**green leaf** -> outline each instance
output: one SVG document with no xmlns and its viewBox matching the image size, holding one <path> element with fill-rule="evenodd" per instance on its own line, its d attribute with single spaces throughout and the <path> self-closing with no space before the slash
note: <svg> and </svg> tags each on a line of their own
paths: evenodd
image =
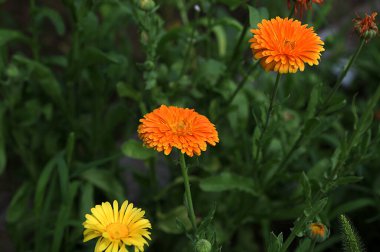
<svg viewBox="0 0 380 252">
<path fill-rule="evenodd" d="M 51 70 L 47 67 L 37 61 L 31 60 L 20 55 L 16 55 L 13 59 L 18 63 L 26 66 L 29 72 L 30 76 L 30 80 L 34 82 L 35 84 L 39 84 L 44 92 L 54 101 L 62 102 L 62 92 L 61 87 Z"/>
<path fill-rule="evenodd" d="M 82 57 L 83 66 L 87 67 L 88 66 L 100 64 L 115 63 L 115 64 L 120 63 L 119 58 L 116 56 L 110 53 L 106 53 L 95 47 L 91 46 L 90 47 L 86 47 L 83 52 Z"/>
<path fill-rule="evenodd" d="M 222 173 L 222 174 L 210 177 L 200 180 L 200 187 L 203 191 L 210 192 L 221 192 L 225 191 L 238 190 L 246 192 L 257 197 L 257 193 L 254 189 L 254 182 L 251 178 L 233 174 L 226 172 Z"/>
<path fill-rule="evenodd" d="M 269 238 L 268 252 L 278 252 L 280 251 L 283 244 L 283 235 L 281 232 L 277 237 L 272 231 L 271 234 Z"/>
<path fill-rule="evenodd" d="M 54 26 L 57 32 L 57 34 L 61 36 L 64 35 L 65 31 L 65 25 L 63 20 L 60 14 L 56 10 L 49 8 L 45 7 L 43 8 L 38 8 L 37 14 L 36 15 L 36 19 L 37 23 L 41 23 L 44 18 L 46 18 L 50 20 Z"/>
<path fill-rule="evenodd" d="M 308 178 L 306 174 L 304 173 L 306 172 L 302 172 L 302 177 L 301 181 L 304 192 L 304 193 L 307 203 L 310 203 L 311 201 L 311 186 Z"/>
<path fill-rule="evenodd" d="M 344 176 L 346 177 L 341 177 L 337 178 L 334 182 L 335 185 L 338 186 L 350 184 L 360 182 L 363 178 L 364 177 L 354 176 Z"/>
<path fill-rule="evenodd" d="M 48 184 L 51 179 L 53 170 L 57 163 L 57 157 L 53 157 L 47 164 L 44 168 L 39 177 L 37 182 L 35 195 L 34 202 L 35 209 L 37 213 L 41 213 L 40 212 L 42 208 L 46 192 L 46 188 Z"/>
<path fill-rule="evenodd" d="M 122 82 L 118 82 L 116 85 L 117 92 L 120 98 L 121 97 L 126 97 L 132 99 L 136 101 L 140 101 L 141 99 L 141 93 L 134 89 L 133 89 L 132 85 L 128 85 L 127 83 Z"/>
<path fill-rule="evenodd" d="M 81 175 L 81 177 L 96 187 L 97 187 L 102 190 L 108 194 L 110 198 L 119 200 L 120 202 L 124 197 L 124 191 L 122 186 L 119 181 L 117 176 L 110 171 L 108 170 L 94 169 L 96 168 L 85 171 Z"/>
<path fill-rule="evenodd" d="M 25 36 L 20 32 L 15 30 L 5 29 L 0 29 L 0 47 L 1 47 L 12 41 L 17 40 L 27 41 L 27 37 Z"/>
<path fill-rule="evenodd" d="M 25 207 L 28 203 L 32 191 L 32 187 L 30 183 L 26 180 L 20 187 L 14 195 L 7 209 L 6 217 L 6 221 L 9 223 L 15 223 L 21 220 L 21 219 L 25 213 L 29 211 L 29 209 Z"/>
<path fill-rule="evenodd" d="M 90 183 L 82 183 L 81 187 L 80 202 L 80 210 L 81 216 L 84 216 L 87 212 L 88 214 L 90 210 L 94 205 L 94 188 L 92 184 Z"/>
<path fill-rule="evenodd" d="M 54 252 L 59 252 L 61 247 L 62 242 L 65 229 L 68 224 L 73 201 L 77 193 L 78 188 L 80 183 L 76 181 L 69 184 L 68 185 L 66 189 L 67 198 L 68 200 L 62 203 L 60 208 L 56 222 L 54 231 L 52 247 L 51 251 Z"/>
<path fill-rule="evenodd" d="M 321 92 L 321 89 L 322 85 L 320 84 L 316 84 L 315 86 L 314 84 L 312 91 L 311 91 L 309 100 L 305 117 L 307 119 L 311 119 L 315 113 L 317 108 Z"/>
<path fill-rule="evenodd" d="M 199 61 L 199 65 L 201 66 L 198 70 L 197 75 L 196 77 L 197 81 L 204 82 L 204 84 L 210 86 L 214 85 L 217 79 L 223 74 L 226 69 L 226 68 L 225 64 L 221 62 L 214 59 L 206 59 L 200 58 Z"/>
<path fill-rule="evenodd" d="M 190 230 L 191 228 L 191 223 L 188 217 L 187 211 L 186 207 L 182 206 L 173 209 L 168 211 L 169 212 L 162 213 L 158 212 L 157 215 L 157 228 L 169 234 L 179 234 L 183 232 L 183 230 L 179 229 L 178 228 L 177 220 L 182 223 L 186 230 Z"/>
<path fill-rule="evenodd" d="M 122 145 L 122 150 L 123 154 L 131 158 L 137 159 L 144 160 L 154 157 L 156 154 L 156 152 L 154 150 L 144 147 L 142 143 L 137 141 L 133 139 L 130 139 Z"/>
<path fill-rule="evenodd" d="M 0 176 L 4 171 L 6 166 L 7 160 L 7 158 L 5 150 L 5 129 L 4 131 L 5 126 L 5 122 L 4 117 L 5 109 L 3 105 L 3 104 L 0 103 Z"/>
<path fill-rule="evenodd" d="M 250 26 L 251 28 L 257 27 L 257 24 L 261 22 L 263 19 L 267 19 L 269 15 L 267 9 L 263 7 L 259 8 L 255 8 L 252 6 L 248 5 L 249 16 Z"/>
</svg>

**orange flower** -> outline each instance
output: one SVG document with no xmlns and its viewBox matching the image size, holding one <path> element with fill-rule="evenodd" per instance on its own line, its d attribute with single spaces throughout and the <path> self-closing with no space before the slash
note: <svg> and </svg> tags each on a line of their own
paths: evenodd
<svg viewBox="0 0 380 252">
<path fill-rule="evenodd" d="M 358 16 L 357 18 L 353 19 L 354 25 L 354 27 L 360 35 L 360 36 L 365 38 L 368 43 L 369 38 L 370 39 L 378 34 L 378 28 L 375 22 L 375 19 L 377 15 L 377 12 L 374 12 L 370 15 L 366 14 L 366 15 L 363 19 Z"/>
<path fill-rule="evenodd" d="M 307 227 L 307 233 L 308 237 L 312 239 L 312 240 L 316 240 L 317 242 L 321 242 L 325 240 L 329 237 L 330 232 L 328 228 L 323 224 L 318 222 L 314 223 L 310 223 Z"/>
<path fill-rule="evenodd" d="M 325 50 L 323 47 L 324 43 L 314 31 L 312 27 L 307 28 L 307 25 L 301 25 L 301 22 L 296 20 L 277 17 L 270 20 L 264 20 L 258 24 L 258 29 L 251 29 L 253 36 L 249 41 L 254 57 L 259 60 L 263 68 L 267 71 L 274 71 L 282 73 L 295 73 L 299 70 L 304 72 L 304 63 L 308 63 L 310 66 L 319 64 L 318 60 L 320 59 L 321 52 Z"/>
<path fill-rule="evenodd" d="M 191 157 L 195 154 L 200 155 L 201 151 L 205 151 L 207 147 L 207 143 L 214 146 L 219 142 L 218 133 L 216 130 L 214 125 L 204 116 L 199 114 L 192 109 L 161 105 L 161 107 L 156 109 L 152 112 L 145 115 L 140 121 L 141 123 L 138 128 L 138 135 L 146 146 L 154 149 L 160 152 L 163 151 L 165 155 L 169 155 L 173 147 L 180 149 L 182 153 L 185 153 Z"/>
<path fill-rule="evenodd" d="M 303 11 L 305 10 L 312 9 L 312 3 L 321 4 L 323 4 L 324 0 L 293 0 L 293 2 L 295 2 L 293 7 L 294 9 L 295 14 L 298 14 L 299 12 L 299 16 L 302 17 L 303 15 Z M 290 10 L 291 6 L 291 0 L 287 0 L 288 4 L 288 7 Z"/>
</svg>

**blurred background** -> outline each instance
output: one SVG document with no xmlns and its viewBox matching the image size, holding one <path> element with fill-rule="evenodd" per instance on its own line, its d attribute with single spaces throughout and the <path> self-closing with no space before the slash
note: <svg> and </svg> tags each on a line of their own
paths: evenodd
<svg viewBox="0 0 380 252">
<path fill-rule="evenodd" d="M 222 251 L 264 251 L 271 231 L 288 235 L 293 223 L 303 210 L 303 199 L 298 189 L 300 171 L 324 166 L 328 162 L 344 135 L 352 129 L 354 118 L 350 109 L 354 99 L 359 113 L 366 111 L 366 103 L 380 83 L 380 38 L 376 37 L 365 45 L 358 59 L 347 75 L 334 101 L 338 108 L 333 116 L 324 118 L 332 121 L 321 134 L 313 137 L 298 150 L 283 174 L 284 181 L 276 183 L 262 195 L 248 188 L 252 182 L 227 178 L 225 183 L 211 181 L 213 177 L 224 173 L 250 178 L 252 169 L 251 151 L 255 124 L 254 112 L 267 102 L 276 75 L 265 73 L 260 69 L 251 69 L 254 64 L 248 42 L 251 33 L 240 35 L 246 25 L 251 26 L 265 18 L 289 15 L 287 0 L 265 0 L 249 1 L 227 0 L 195 1 L 171 0 L 156 1 L 156 12 L 146 11 L 145 1 L 109 0 L 15 1 L 0 0 L 0 251 L 93 251 L 94 243 L 83 244 L 81 223 L 91 207 L 103 201 L 128 199 L 145 210 L 153 226 L 153 240 L 147 251 L 191 251 L 187 237 L 177 228 L 176 219 L 182 220 L 187 228 L 186 210 L 182 205 L 183 189 L 175 153 L 168 157 L 143 148 L 136 132 L 140 117 L 163 103 L 194 108 L 215 123 L 220 136 L 220 144 L 188 162 L 197 217 L 201 219 L 216 205 L 214 227 L 217 247 L 222 246 Z M 303 14 L 302 22 L 312 25 L 326 45 L 319 67 L 306 67 L 305 72 L 283 76 L 279 92 L 273 140 L 268 142 L 267 157 L 271 159 L 263 167 L 270 166 L 284 156 L 284 150 L 300 127 L 312 87 L 322 82 L 325 95 L 361 41 L 353 29 L 352 18 L 380 10 L 380 0 L 361 1 L 325 0 L 324 5 L 315 5 Z M 367 138 L 374 139 L 364 156 L 347 161 L 353 168 L 353 174 L 363 177 L 360 182 L 335 189 L 329 196 L 329 204 L 319 218 L 332 229 L 330 238 L 316 247 L 316 251 L 341 251 L 338 215 L 344 212 L 355 225 L 368 251 L 375 251 L 380 237 L 380 146 L 375 131 L 379 129 L 380 107 L 377 103 L 373 125 L 374 133 Z M 313 190 L 317 188 L 324 169 L 316 168 L 309 175 Z M 241 82 L 244 86 L 235 97 L 234 90 Z M 298 240 L 290 250 L 296 251 Z"/>
</svg>

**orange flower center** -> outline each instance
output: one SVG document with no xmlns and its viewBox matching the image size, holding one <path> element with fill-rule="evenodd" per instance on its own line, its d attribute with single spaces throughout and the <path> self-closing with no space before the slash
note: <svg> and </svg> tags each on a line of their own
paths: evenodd
<svg viewBox="0 0 380 252">
<path fill-rule="evenodd" d="M 173 132 L 178 135 L 184 135 L 189 133 L 190 127 L 189 122 L 188 124 L 186 120 L 181 120 L 177 122 L 171 124 L 170 127 Z"/>
<path fill-rule="evenodd" d="M 296 42 L 295 41 L 291 41 L 287 39 L 285 39 L 284 41 L 284 45 L 287 52 L 289 50 L 293 51 L 294 50 L 296 46 Z"/>
<path fill-rule="evenodd" d="M 109 224 L 106 228 L 106 232 L 110 235 L 111 239 L 115 239 L 116 240 L 120 239 L 125 238 L 128 236 L 129 232 L 127 226 L 120 223 L 111 223 L 113 224 Z"/>
</svg>

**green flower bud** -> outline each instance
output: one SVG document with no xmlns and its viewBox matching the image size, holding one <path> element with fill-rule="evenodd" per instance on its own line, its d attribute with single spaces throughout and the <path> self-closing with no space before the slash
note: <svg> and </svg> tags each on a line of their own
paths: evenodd
<svg viewBox="0 0 380 252">
<path fill-rule="evenodd" d="M 196 246 L 196 251 L 199 252 L 210 252 L 212 248 L 212 246 L 210 242 L 208 240 L 204 239 L 201 239 L 197 241 Z"/>
<path fill-rule="evenodd" d="M 373 38 L 377 35 L 377 32 L 374 30 L 369 30 L 365 32 L 364 31 L 363 37 L 367 40 L 369 40 Z"/>
<path fill-rule="evenodd" d="M 139 6 L 142 10 L 146 11 L 150 11 L 151 10 L 155 7 L 155 2 L 152 0 L 140 0 L 140 6 Z"/>
</svg>

